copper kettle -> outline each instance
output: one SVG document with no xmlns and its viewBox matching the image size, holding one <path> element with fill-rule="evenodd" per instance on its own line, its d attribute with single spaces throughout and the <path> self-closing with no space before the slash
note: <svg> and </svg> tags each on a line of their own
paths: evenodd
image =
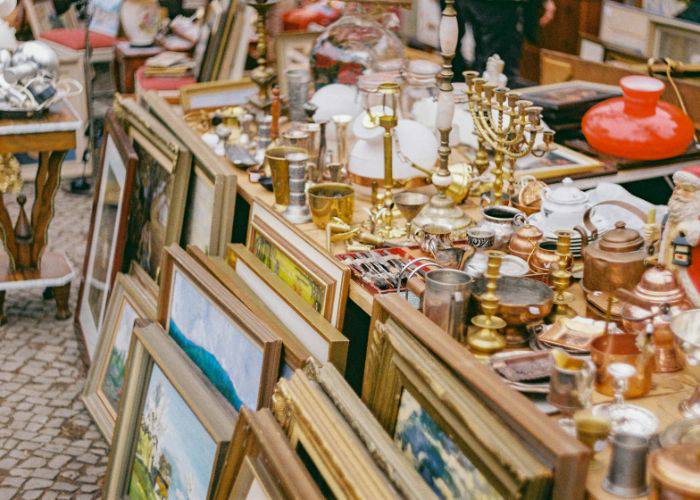
<svg viewBox="0 0 700 500">
<path fill-rule="evenodd" d="M 632 289 L 640 280 L 646 268 L 645 259 L 647 255 L 644 246 L 644 240 L 638 231 L 627 228 L 624 222 L 616 222 L 615 228 L 605 233 L 597 240 L 589 245 L 583 237 L 584 248 L 582 253 L 584 261 L 583 288 L 588 291 L 594 291 L 613 292 L 621 288 Z"/>
<path fill-rule="evenodd" d="M 530 256 L 537 248 L 538 244 L 543 238 L 543 232 L 536 227 L 530 224 L 526 224 L 515 231 L 509 242 L 508 249 L 511 254 L 521 258 L 527 262 Z"/>
</svg>

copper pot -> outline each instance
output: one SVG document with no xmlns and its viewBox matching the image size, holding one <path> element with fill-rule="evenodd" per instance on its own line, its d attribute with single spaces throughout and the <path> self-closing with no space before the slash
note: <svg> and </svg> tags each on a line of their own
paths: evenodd
<svg viewBox="0 0 700 500">
<path fill-rule="evenodd" d="M 528 263 L 531 270 L 536 276 L 536 278 L 549 285 L 549 275 L 554 265 L 558 263 L 558 257 L 556 254 L 556 242 L 548 241 L 542 241 L 537 244 L 537 248 L 529 255 Z"/>
<path fill-rule="evenodd" d="M 661 266 L 655 266 L 645 271 L 636 287 L 631 291 L 621 290 L 617 293 L 623 302 L 621 312 L 623 328 L 627 333 L 638 334 L 646 332 L 650 324 L 653 329 L 653 336 L 655 348 L 655 372 L 671 372 L 681 370 L 682 366 L 679 351 L 669 326 L 670 318 L 692 307 L 683 290 L 679 285 L 673 273 Z"/>
<path fill-rule="evenodd" d="M 527 224 L 515 231 L 509 242 L 508 248 L 510 253 L 527 261 L 543 237 L 543 233 L 537 227 Z"/>
<path fill-rule="evenodd" d="M 625 222 L 617 222 L 615 228 L 605 233 L 596 241 L 583 247 L 584 268 L 583 281 L 583 287 L 588 291 L 596 291 L 613 292 L 620 288 L 631 289 L 638 283 L 646 268 L 645 259 L 647 255 L 644 249 L 644 241 L 641 235 L 635 230 L 626 228 Z"/>
<path fill-rule="evenodd" d="M 653 450 L 649 457 L 648 466 L 650 477 L 650 487 L 649 498 L 653 500 L 670 499 L 687 499 L 700 498 L 700 453 L 696 444 L 679 444 L 667 448 Z"/>
<path fill-rule="evenodd" d="M 592 340 L 590 349 L 591 357 L 597 368 L 596 379 L 596 390 L 602 394 L 610 396 L 614 396 L 614 381 L 611 375 L 607 373 L 607 368 L 610 363 L 619 362 L 634 366 L 638 372 L 628 380 L 628 390 L 624 394 L 625 398 L 634 398 L 643 396 L 651 390 L 651 380 L 654 364 L 654 357 L 652 353 L 646 350 L 642 351 L 638 348 L 636 335 L 626 334 L 612 334 L 602 335 Z"/>
</svg>

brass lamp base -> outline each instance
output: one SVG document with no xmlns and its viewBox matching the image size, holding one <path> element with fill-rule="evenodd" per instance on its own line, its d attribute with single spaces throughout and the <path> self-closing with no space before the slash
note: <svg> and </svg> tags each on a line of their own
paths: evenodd
<svg viewBox="0 0 700 500">
<path fill-rule="evenodd" d="M 449 229 L 453 235 L 453 238 L 457 239 L 465 237 L 467 228 L 472 220 L 457 206 L 452 198 L 440 193 L 433 196 L 427 206 L 413 219 L 412 223 L 413 227 L 422 228 L 429 225 L 436 225 Z"/>
<path fill-rule="evenodd" d="M 477 326 L 479 330 L 469 332 L 467 336 L 467 343 L 470 349 L 477 354 L 488 355 L 503 350 L 506 346 L 506 341 L 503 335 L 498 331 L 506 327 L 506 322 L 501 318 L 495 316 L 479 315 L 471 319 L 473 325 Z"/>
</svg>

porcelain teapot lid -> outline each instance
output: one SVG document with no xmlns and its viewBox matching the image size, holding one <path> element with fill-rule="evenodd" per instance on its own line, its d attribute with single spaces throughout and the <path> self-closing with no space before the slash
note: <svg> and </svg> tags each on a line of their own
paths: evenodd
<svg viewBox="0 0 700 500">
<path fill-rule="evenodd" d="M 562 182 L 562 186 L 555 189 L 545 189 L 545 200 L 557 204 L 570 205 L 578 205 L 586 203 L 589 198 L 588 194 L 578 188 L 573 183 L 573 179 L 566 177 Z"/>
</svg>

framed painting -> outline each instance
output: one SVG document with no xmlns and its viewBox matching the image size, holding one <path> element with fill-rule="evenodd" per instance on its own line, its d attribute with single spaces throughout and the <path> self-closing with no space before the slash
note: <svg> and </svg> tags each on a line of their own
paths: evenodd
<svg viewBox="0 0 700 500">
<path fill-rule="evenodd" d="M 596 103 L 609 98 L 622 95 L 618 86 L 575 80 L 571 81 L 531 87 L 523 90 L 521 97 L 531 101 L 537 106 L 541 106 L 548 110 L 560 111 L 572 109 L 586 109 Z"/>
<path fill-rule="evenodd" d="M 338 329 L 342 329 L 350 281 L 350 269 L 320 248 L 304 234 L 288 222 L 260 199 L 255 199 L 251 207 L 246 247 L 269 269 L 306 302 Z"/>
<path fill-rule="evenodd" d="M 525 397 L 505 385 L 496 374 L 474 357 L 467 348 L 448 335 L 399 296 L 375 297 L 361 398 L 437 495 L 471 499 L 477 494 L 487 497 L 530 498 L 583 498 L 590 452 L 585 446 L 556 426 Z"/>
<path fill-rule="evenodd" d="M 284 431 L 294 451 L 309 471 L 321 492 L 327 498 L 365 498 L 369 499 L 400 498 L 399 494 L 389 479 L 375 463 L 370 452 L 355 434 L 352 428 L 317 384 L 307 377 L 303 370 L 297 370 L 290 379 L 281 379 L 276 386 L 273 397 L 272 412 Z"/>
<path fill-rule="evenodd" d="M 320 386 L 325 394 L 333 403 L 367 448 L 372 450 L 372 455 L 376 463 L 387 476 L 402 498 L 420 500 L 437 499 L 438 497 L 423 480 L 410 462 L 392 440 L 369 410 L 333 365 L 327 363 L 322 364 L 310 359 L 305 368 L 306 375 Z"/>
<path fill-rule="evenodd" d="M 82 399 L 107 442 L 111 443 L 121 395 L 123 390 L 127 358 L 134 323 L 136 319 L 156 320 L 156 297 L 134 278 L 124 274 L 119 274 L 113 287 L 102 328 L 94 362 L 88 373 Z"/>
<path fill-rule="evenodd" d="M 122 264 L 124 253 L 131 192 L 138 158 L 123 127 L 117 120 L 113 112 L 109 111 L 106 116 L 104 134 L 101 148 L 99 169 L 95 187 L 92 211 L 83 266 L 83 279 L 80 287 L 74 322 L 76 331 L 85 348 L 85 360 L 89 366 L 95 351 L 104 313 L 111 287 Z"/>
<path fill-rule="evenodd" d="M 310 358 L 311 354 L 297 337 L 287 326 L 283 320 L 279 319 L 265 303 L 226 262 L 223 258 L 207 256 L 201 249 L 189 245 L 186 252 L 191 256 L 247 307 L 256 318 L 278 338 L 282 341 L 282 361 L 280 371 L 280 376 L 289 378 L 294 370 L 302 367 L 305 361 Z"/>
<path fill-rule="evenodd" d="M 289 441 L 269 409 L 261 409 L 257 413 L 243 407 L 239 415 L 226 462 L 221 474 L 221 478 L 214 498 L 218 500 L 232 500 L 246 498 L 264 499 L 320 500 L 324 497 L 304 465 L 291 447 Z"/>
<path fill-rule="evenodd" d="M 159 282 L 161 259 L 164 247 L 170 244 L 179 242 L 182 230 L 187 191 L 192 162 L 191 152 L 178 140 L 152 115 L 132 99 L 121 98 L 116 102 L 128 125 L 128 133 L 132 140 L 138 159 L 133 185 L 130 193 L 131 197 L 125 244 L 125 252 L 122 268 L 127 270 L 132 262 L 142 267 L 155 283 Z"/>
<path fill-rule="evenodd" d="M 557 144 L 555 149 L 550 151 L 541 157 L 530 156 L 517 160 L 516 165 L 516 175 L 531 175 L 539 179 L 549 179 L 557 177 L 563 177 L 579 173 L 596 171 L 603 167 L 602 163 L 596 159 L 590 157 L 566 147 Z"/>
<path fill-rule="evenodd" d="M 230 106 L 240 106 L 244 105 L 248 102 L 249 98 L 257 93 L 257 86 L 248 78 L 235 81 L 224 80 L 218 81 L 197 83 L 186 85 L 180 88 L 180 104 L 184 113 L 195 110 L 205 109 L 215 109 Z"/>
<path fill-rule="evenodd" d="M 236 417 L 235 412 L 178 346 L 156 323 L 137 320 L 130 346 L 124 392 L 120 405 L 103 494 L 105 498 L 211 498 L 217 486 L 220 471 L 226 456 Z"/>
<path fill-rule="evenodd" d="M 230 244 L 227 249 L 226 262 L 243 281 L 293 334 L 316 359 L 333 363 L 340 371 L 344 373 L 349 342 L 347 338 L 293 291 L 242 245 Z"/>
<path fill-rule="evenodd" d="M 275 38 L 275 49 L 277 76 L 277 81 L 280 91 L 283 96 L 287 96 L 287 86 L 286 71 L 295 69 L 310 70 L 310 55 L 316 40 L 319 34 L 318 32 L 303 32 L 282 32 L 277 34 Z"/>
<path fill-rule="evenodd" d="M 182 119 L 164 99 L 155 92 L 148 92 L 143 97 L 145 104 L 192 154 L 193 162 L 180 242 L 183 247 L 193 243 L 212 255 L 224 255 L 225 246 L 231 239 L 235 206 L 237 176 L 233 169 L 225 160 L 214 153 Z"/>
<path fill-rule="evenodd" d="M 219 48 L 218 63 L 215 67 L 211 80 L 226 80 L 237 81 L 244 77 L 245 64 L 250 46 L 250 40 L 254 33 L 254 25 L 257 18 L 255 10 L 245 2 L 237 2 L 229 9 L 225 23 L 226 30 Z"/>
<path fill-rule="evenodd" d="M 163 273 L 158 304 L 158 321 L 181 348 L 237 411 L 243 406 L 255 409 L 269 405 L 270 397 L 280 369 L 281 342 L 251 313 L 249 309 L 181 248 L 172 244 L 164 253 Z"/>
<path fill-rule="evenodd" d="M 231 0 L 212 0 L 207 5 L 205 18 L 200 29 L 200 33 L 198 41 L 195 47 L 194 58 L 197 81 L 202 82 L 210 81 L 214 72 L 216 71 L 216 60 L 224 34 L 223 26 L 226 19 L 228 10 L 231 4 Z M 235 8 L 235 1 L 233 7 Z"/>
</svg>

